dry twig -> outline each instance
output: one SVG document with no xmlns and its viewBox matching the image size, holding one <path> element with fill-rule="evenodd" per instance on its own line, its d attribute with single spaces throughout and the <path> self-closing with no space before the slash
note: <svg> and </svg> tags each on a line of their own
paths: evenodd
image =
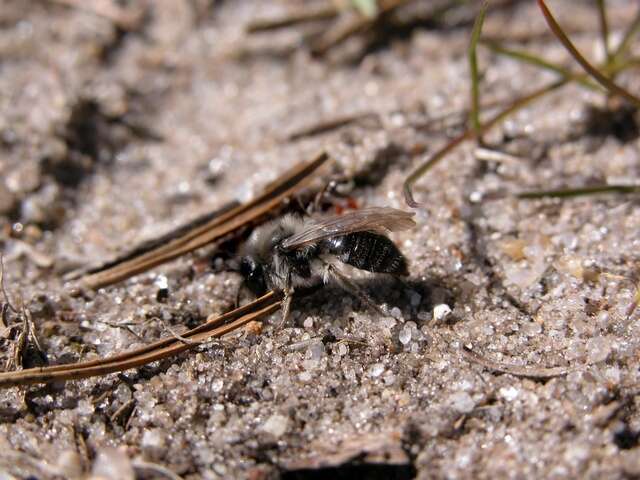
<svg viewBox="0 0 640 480">
<path fill-rule="evenodd" d="M 317 7 L 307 6 L 290 11 L 286 16 L 272 19 L 257 19 L 249 23 L 246 28 L 247 33 L 254 33 L 279 29 L 302 23 L 323 20 L 327 20 L 335 18 L 340 12 L 334 3 Z"/>
<path fill-rule="evenodd" d="M 323 151 L 313 161 L 298 165 L 283 175 L 276 181 L 270 184 L 263 193 L 248 203 L 240 205 L 215 216 L 204 224 L 181 231 L 179 235 L 171 240 L 160 244 L 150 250 L 110 266 L 106 269 L 86 276 L 82 278 L 82 283 L 89 288 L 96 289 L 115 283 L 140 273 L 211 243 L 239 229 L 256 221 L 280 205 L 288 198 L 298 192 L 310 182 L 317 170 L 327 162 L 330 157 Z"/>
<path fill-rule="evenodd" d="M 484 367 L 495 372 L 510 374 L 515 376 L 532 378 L 537 379 L 546 379 L 565 375 L 574 371 L 578 371 L 587 367 L 585 366 L 551 367 L 519 366 L 515 365 L 505 364 L 493 361 L 473 351 L 469 347 L 464 346 L 461 351 L 467 359 Z"/>
<path fill-rule="evenodd" d="M 144 12 L 140 10 L 135 12 L 130 11 L 120 6 L 114 0 L 48 0 L 51 2 L 56 3 L 90 12 L 100 17 L 107 19 L 115 24 L 118 28 L 128 31 L 133 31 L 138 29 L 144 16 Z"/>
<path fill-rule="evenodd" d="M 322 55 L 328 52 L 332 48 L 341 43 L 352 36 L 366 31 L 373 27 L 382 17 L 389 14 L 398 8 L 415 0 L 380 0 L 377 15 L 373 16 L 366 16 L 356 12 L 351 11 L 347 11 L 338 17 L 337 21 L 329 28 L 315 41 L 311 44 L 311 51 L 317 55 Z"/>
<path fill-rule="evenodd" d="M 370 118 L 380 118 L 375 112 L 364 112 L 349 115 L 339 116 L 304 127 L 287 135 L 286 140 L 291 141 L 295 141 L 307 137 L 323 134 L 359 121 Z"/>
<path fill-rule="evenodd" d="M 212 338 L 220 337 L 237 329 L 248 323 L 262 318 L 278 309 L 281 303 L 274 292 L 271 292 L 249 304 L 210 320 L 203 324 L 183 334 L 183 337 L 195 343 L 187 344 L 173 337 L 160 340 L 137 349 L 124 352 L 107 358 L 72 364 L 35 368 L 14 372 L 0 373 L 0 388 L 21 385 L 78 379 L 104 375 L 139 367 L 146 364 L 171 357 L 188 350 L 199 344 Z"/>
</svg>

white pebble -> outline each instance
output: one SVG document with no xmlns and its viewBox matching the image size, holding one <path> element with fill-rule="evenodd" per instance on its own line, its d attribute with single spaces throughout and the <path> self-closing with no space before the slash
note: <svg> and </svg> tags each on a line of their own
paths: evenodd
<svg viewBox="0 0 640 480">
<path fill-rule="evenodd" d="M 372 378 L 376 378 L 380 376 L 384 371 L 384 365 L 381 363 L 377 363 L 373 365 L 372 365 L 369 372 L 369 376 Z"/>
<path fill-rule="evenodd" d="M 164 448 L 166 439 L 164 432 L 160 429 L 154 428 L 145 430 L 142 437 L 141 443 L 143 447 L 154 448 Z"/>
<path fill-rule="evenodd" d="M 509 401 L 513 401 L 519 396 L 520 392 L 518 388 L 511 386 L 507 387 L 504 387 L 499 390 L 499 394 L 506 400 Z"/>
<path fill-rule="evenodd" d="M 434 321 L 438 321 L 438 322 L 443 320 L 450 315 L 452 311 L 448 304 L 439 304 L 434 307 L 433 312 L 433 317 Z"/>
<path fill-rule="evenodd" d="M 323 357 L 325 353 L 324 344 L 321 342 L 313 342 L 308 348 L 306 352 L 306 358 L 310 360 L 319 361 Z"/>
<path fill-rule="evenodd" d="M 348 354 L 349 350 L 348 346 L 343 342 L 344 343 L 339 343 L 336 350 L 337 355 L 342 356 L 344 356 Z"/>
<path fill-rule="evenodd" d="M 282 415 L 278 414 L 274 414 L 262 425 L 261 429 L 277 438 L 278 438 L 285 434 L 288 428 L 289 420 L 288 418 Z"/>
<path fill-rule="evenodd" d="M 62 477 L 67 478 L 84 478 L 83 475 L 82 459 L 78 453 L 72 450 L 65 450 L 59 455 L 55 461 L 55 464 Z"/>
<path fill-rule="evenodd" d="M 460 391 L 451 395 L 450 399 L 452 407 L 457 411 L 461 413 L 468 413 L 472 411 L 475 407 L 475 403 L 471 396 L 466 392 Z"/>
<path fill-rule="evenodd" d="M 135 474 L 132 464 L 126 453 L 121 449 L 109 448 L 105 448 L 99 451 L 92 470 L 93 476 L 109 480 L 134 480 Z"/>
<path fill-rule="evenodd" d="M 400 331 L 399 336 L 399 340 L 403 345 L 407 345 L 411 340 L 412 333 L 411 328 L 410 328 L 406 326 Z"/>
<path fill-rule="evenodd" d="M 154 283 L 157 288 L 162 289 L 167 289 L 168 287 L 168 278 L 164 275 L 158 275 L 156 278 Z"/>
<path fill-rule="evenodd" d="M 220 392 L 222 389 L 224 385 L 224 381 L 221 379 L 217 379 L 212 382 L 211 387 L 214 392 Z"/>
</svg>

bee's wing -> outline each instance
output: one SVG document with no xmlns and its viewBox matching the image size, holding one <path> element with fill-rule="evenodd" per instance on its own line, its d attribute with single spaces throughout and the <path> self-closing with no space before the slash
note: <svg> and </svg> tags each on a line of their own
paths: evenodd
<svg viewBox="0 0 640 480">
<path fill-rule="evenodd" d="M 414 212 L 407 212 L 388 207 L 371 207 L 348 213 L 343 215 L 324 218 L 313 222 L 307 229 L 286 239 L 282 242 L 282 247 L 288 250 L 294 250 L 327 238 L 357 232 L 368 231 L 382 233 L 409 229 L 416 225 L 412 217 Z"/>
</svg>

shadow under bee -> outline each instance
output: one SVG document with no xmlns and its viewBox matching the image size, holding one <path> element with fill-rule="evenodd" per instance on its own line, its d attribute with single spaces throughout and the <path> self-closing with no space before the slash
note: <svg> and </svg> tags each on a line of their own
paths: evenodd
<svg viewBox="0 0 640 480">
<path fill-rule="evenodd" d="M 455 302 L 455 292 L 440 279 L 400 278 L 389 275 L 358 278 L 350 278 L 354 283 L 377 303 L 386 305 L 390 316 L 392 311 L 399 309 L 401 317 L 407 321 L 412 320 L 419 324 L 424 323 L 418 315 L 421 311 L 430 313 L 437 304 L 445 303 L 453 309 Z M 383 316 L 371 311 L 368 305 L 356 296 L 347 292 L 338 285 L 331 284 L 308 287 L 298 290 L 293 302 L 293 309 L 296 319 L 294 324 L 301 325 L 305 318 L 312 315 L 325 316 L 331 315 L 336 321 L 347 322 L 356 313 L 371 313 L 374 320 L 379 320 Z M 341 300 L 344 298 L 351 299 L 346 301 Z"/>
</svg>

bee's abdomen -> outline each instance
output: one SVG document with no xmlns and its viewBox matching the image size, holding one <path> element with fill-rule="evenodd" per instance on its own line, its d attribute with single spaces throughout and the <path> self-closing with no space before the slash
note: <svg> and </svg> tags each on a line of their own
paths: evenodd
<svg viewBox="0 0 640 480">
<path fill-rule="evenodd" d="M 325 247 L 328 252 L 337 256 L 340 261 L 360 269 L 377 273 L 389 273 L 399 275 L 408 275 L 407 263 L 405 258 L 392 241 L 386 236 L 369 232 L 359 232 L 331 238 L 325 241 Z"/>
</svg>

